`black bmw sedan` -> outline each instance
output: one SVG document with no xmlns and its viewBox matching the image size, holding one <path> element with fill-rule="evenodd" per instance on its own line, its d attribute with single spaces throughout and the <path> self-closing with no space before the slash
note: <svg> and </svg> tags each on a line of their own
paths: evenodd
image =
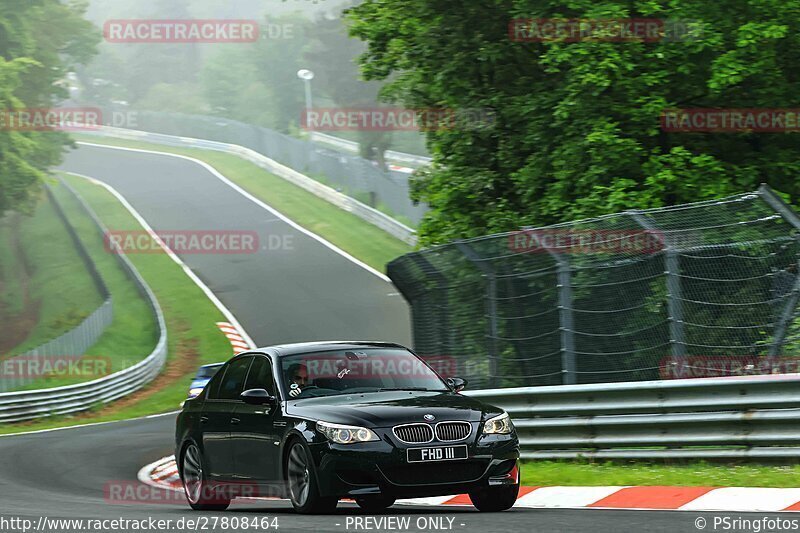
<svg viewBox="0 0 800 533">
<path fill-rule="evenodd" d="M 510 418 L 503 410 L 459 394 L 467 382 L 458 378 L 442 378 L 431 366 L 406 348 L 396 344 L 369 342 L 318 342 L 267 347 L 238 355 L 226 363 L 196 398 L 186 401 L 176 423 L 176 460 L 190 507 L 199 510 L 224 510 L 236 496 L 287 496 L 298 513 L 324 513 L 333 511 L 341 498 L 350 498 L 363 508 L 374 512 L 391 506 L 396 499 L 467 493 L 475 507 L 482 511 L 502 511 L 514 505 L 519 490 L 519 443 Z"/>
</svg>

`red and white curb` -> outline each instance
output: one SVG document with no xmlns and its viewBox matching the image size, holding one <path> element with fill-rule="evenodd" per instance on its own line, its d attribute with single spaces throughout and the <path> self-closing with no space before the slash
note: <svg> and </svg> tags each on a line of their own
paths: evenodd
<svg viewBox="0 0 800 533">
<path fill-rule="evenodd" d="M 563 486 L 531 487 L 521 487 L 515 508 L 579 508 L 662 510 L 761 512 L 800 511 L 800 488 L 755 488 L 737 487 L 717 488 L 713 487 L 623 486 L 573 487 Z M 138 475 L 140 481 L 150 486 L 177 491 L 183 491 L 173 455 L 150 464 L 141 469 Z M 398 504 L 425 505 L 472 505 L 467 495 L 398 500 Z"/>
<path fill-rule="evenodd" d="M 219 322 L 215 324 L 229 340 L 231 344 L 234 354 L 249 350 L 253 348 L 244 337 L 240 331 L 232 324 L 227 322 Z"/>
</svg>

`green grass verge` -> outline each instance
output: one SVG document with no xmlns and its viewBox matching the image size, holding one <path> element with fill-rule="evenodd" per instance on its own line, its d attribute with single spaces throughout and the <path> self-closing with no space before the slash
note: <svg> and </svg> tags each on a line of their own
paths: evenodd
<svg viewBox="0 0 800 533">
<path fill-rule="evenodd" d="M 800 476 L 800 465 L 783 466 L 746 464 L 723 464 L 700 462 L 680 464 L 594 462 L 576 461 L 531 461 L 523 463 L 522 474 L 522 484 L 530 486 L 624 486 L 628 485 L 655 486 L 711 486 L 728 487 L 732 486 L 751 487 L 797 487 Z"/>
<path fill-rule="evenodd" d="M 59 181 L 50 185 L 53 193 L 93 260 L 100 274 L 113 297 L 113 322 L 84 356 L 88 358 L 94 358 L 100 364 L 105 365 L 109 373 L 119 371 L 140 361 L 152 351 L 158 341 L 157 324 L 148 303 L 124 271 L 116 257 L 108 252 L 105 248 L 102 234 L 74 196 Z M 25 390 L 63 386 L 96 378 L 96 375 L 86 377 L 75 374 L 71 375 L 43 377 L 20 389 Z M 62 279 L 61 283 L 71 283 L 71 279 Z"/>
<path fill-rule="evenodd" d="M 43 193 L 32 215 L 11 215 L 17 218 L 16 223 L 9 217 L 4 219 L 0 233 L 0 248 L 3 252 L 2 269 L 3 293 L 12 327 L 14 320 L 32 321 L 30 331 L 26 338 L 10 349 L 8 355 L 19 354 L 53 340 L 76 326 L 102 304 L 102 299 L 61 220 L 47 197 Z M 28 262 L 29 277 L 25 275 L 21 256 L 12 236 L 11 224 L 18 224 L 18 245 Z M 23 283 L 27 284 L 29 302 L 25 302 Z"/>
<path fill-rule="evenodd" d="M 131 254 L 130 259 L 153 290 L 164 312 L 169 334 L 167 368 L 155 381 L 140 391 L 134 400 L 124 399 L 88 413 L 69 416 L 46 418 L 28 422 L 0 425 L 0 434 L 6 434 L 68 426 L 83 423 L 120 420 L 175 410 L 186 396 L 190 380 L 199 365 L 225 360 L 231 356 L 231 347 L 226 337 L 216 328 L 215 323 L 226 319 L 199 288 L 189 279 L 180 267 L 164 254 Z M 141 229 L 137 222 L 115 197 L 103 188 L 76 177 L 68 177 L 68 181 L 98 214 L 107 227 L 135 230 Z M 103 349 L 101 344 L 92 350 Z"/>
<path fill-rule="evenodd" d="M 297 223 L 319 235 L 379 271 L 384 272 L 387 263 L 399 256 L 412 251 L 412 247 L 374 226 L 355 216 L 237 156 L 209 150 L 177 148 L 153 143 L 96 137 L 89 135 L 74 135 L 75 139 L 106 145 L 153 150 L 189 156 L 208 163 L 228 178 L 255 196 L 276 209 Z"/>
</svg>

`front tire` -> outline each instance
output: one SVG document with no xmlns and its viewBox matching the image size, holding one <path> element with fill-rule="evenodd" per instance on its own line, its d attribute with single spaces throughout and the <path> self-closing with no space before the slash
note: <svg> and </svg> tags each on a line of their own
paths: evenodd
<svg viewBox="0 0 800 533">
<path fill-rule="evenodd" d="M 381 495 L 379 496 L 375 496 L 359 498 L 355 499 L 356 504 L 362 509 L 369 512 L 377 512 L 382 511 L 390 507 L 395 503 L 396 498 L 387 496 Z"/>
<path fill-rule="evenodd" d="M 190 506 L 193 510 L 212 511 L 223 511 L 228 508 L 231 500 L 218 491 L 208 482 L 205 472 L 203 456 L 197 445 L 192 443 L 185 450 L 182 458 L 180 475 L 186 496 Z"/>
<path fill-rule="evenodd" d="M 519 491 L 519 484 L 513 485 L 506 485 L 494 487 L 487 487 L 470 492 L 469 496 L 475 508 L 482 512 L 497 512 L 509 509 L 513 506 L 517 499 Z"/>
<path fill-rule="evenodd" d="M 319 494 L 317 474 L 313 467 L 310 454 L 305 446 L 301 442 L 297 441 L 290 446 L 287 459 L 287 481 L 290 500 L 296 512 L 304 514 L 326 514 L 334 511 L 338 503 L 338 497 L 323 497 Z"/>
</svg>

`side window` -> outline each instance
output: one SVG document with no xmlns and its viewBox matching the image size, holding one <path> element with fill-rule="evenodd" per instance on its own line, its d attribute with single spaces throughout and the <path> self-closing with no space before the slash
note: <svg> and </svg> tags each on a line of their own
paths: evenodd
<svg viewBox="0 0 800 533">
<path fill-rule="evenodd" d="M 255 389 L 265 389 L 272 395 L 274 395 L 273 379 L 270 361 L 267 357 L 262 357 L 256 356 L 250 369 L 244 390 Z"/>
<path fill-rule="evenodd" d="M 238 399 L 240 393 L 242 392 L 246 374 L 249 366 L 252 361 L 253 357 L 245 357 L 234 361 L 229 365 L 221 382 L 217 398 L 228 400 Z"/>
<path fill-rule="evenodd" d="M 227 367 L 221 367 L 212 378 L 206 386 L 206 399 L 217 399 L 219 391 L 220 384 L 227 369 Z"/>
</svg>

